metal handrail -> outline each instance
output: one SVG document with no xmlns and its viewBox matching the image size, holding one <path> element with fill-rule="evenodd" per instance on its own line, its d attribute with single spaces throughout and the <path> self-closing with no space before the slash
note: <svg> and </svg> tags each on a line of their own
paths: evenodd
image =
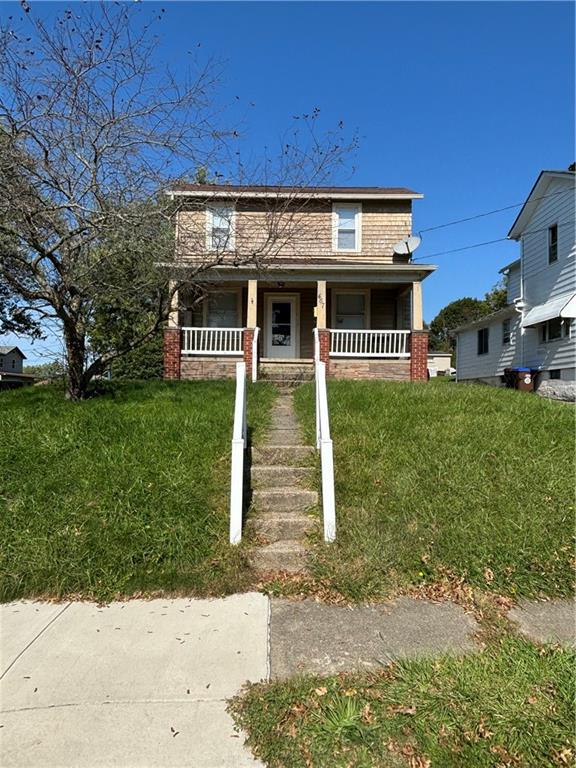
<svg viewBox="0 0 576 768">
<path fill-rule="evenodd" d="M 231 477 L 230 500 L 230 528 L 229 539 L 231 544 L 237 544 L 241 541 L 242 529 L 244 487 L 244 454 L 246 447 L 247 432 L 246 409 L 246 365 L 243 361 L 236 364 L 236 386 L 233 433 L 231 451 Z"/>
</svg>

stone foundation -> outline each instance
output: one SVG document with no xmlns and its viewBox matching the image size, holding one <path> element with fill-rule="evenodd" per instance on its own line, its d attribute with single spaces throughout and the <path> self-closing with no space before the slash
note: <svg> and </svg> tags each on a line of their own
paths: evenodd
<svg viewBox="0 0 576 768">
<path fill-rule="evenodd" d="M 330 364 L 329 377 L 334 379 L 367 380 L 411 381 L 410 360 L 406 359 L 395 360 L 391 359 L 367 359 L 345 358 L 330 358 Z"/>
<path fill-rule="evenodd" d="M 223 357 L 207 356 L 182 356 L 180 360 L 180 378 L 184 380 L 209 379 L 233 379 L 236 375 L 236 364 L 243 361 L 242 356 L 235 357 L 227 356 Z"/>
</svg>

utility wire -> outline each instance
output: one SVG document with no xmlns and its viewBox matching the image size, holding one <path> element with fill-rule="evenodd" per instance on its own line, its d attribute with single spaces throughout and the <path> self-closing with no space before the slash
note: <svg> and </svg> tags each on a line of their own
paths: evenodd
<svg viewBox="0 0 576 768">
<path fill-rule="evenodd" d="M 434 226 L 425 228 L 418 230 L 418 233 L 428 232 L 452 226 L 458 224 L 471 221 L 523 206 L 528 201 L 526 201 L 504 207 L 457 220 Z M 574 194 L 574 189 L 570 189 L 551 193 L 534 198 L 529 201 L 534 202 L 550 197 L 569 193 Z"/>
<path fill-rule="evenodd" d="M 481 247 L 506 241 L 510 241 L 508 237 L 504 237 L 493 240 L 486 241 L 445 251 L 435 253 L 422 257 L 410 260 L 413 262 L 418 262 L 454 253 L 456 253 Z M 534 234 L 548 230 L 550 227 L 542 227 L 542 228 L 530 231 L 524 232 L 523 236 Z M 567 221 L 558 223 L 557 227 L 574 224 L 574 220 Z"/>
</svg>

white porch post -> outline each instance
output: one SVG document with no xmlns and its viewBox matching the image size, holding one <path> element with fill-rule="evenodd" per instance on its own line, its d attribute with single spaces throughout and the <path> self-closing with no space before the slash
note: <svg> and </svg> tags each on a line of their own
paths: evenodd
<svg viewBox="0 0 576 768">
<path fill-rule="evenodd" d="M 316 327 L 319 329 L 324 329 L 327 327 L 326 322 L 327 318 L 326 313 L 326 308 L 327 284 L 325 280 L 319 280 L 317 283 L 317 293 L 316 316 Z"/>
<path fill-rule="evenodd" d="M 258 280 L 248 280 L 248 287 L 247 309 L 246 322 L 246 327 L 253 330 L 257 325 L 257 292 Z"/>
<path fill-rule="evenodd" d="M 179 314 L 178 310 L 179 300 L 178 289 L 173 294 L 171 300 L 171 304 L 169 313 L 168 318 L 168 328 L 179 328 Z M 174 281 L 170 281 L 169 286 L 169 290 L 172 291 L 174 286 Z"/>
<path fill-rule="evenodd" d="M 417 281 L 412 283 L 411 304 L 411 331 L 419 331 L 423 330 L 422 290 L 421 282 Z"/>
</svg>

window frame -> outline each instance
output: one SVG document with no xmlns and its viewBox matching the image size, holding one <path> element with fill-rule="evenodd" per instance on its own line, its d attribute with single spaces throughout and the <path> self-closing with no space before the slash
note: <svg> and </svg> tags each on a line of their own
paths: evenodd
<svg viewBox="0 0 576 768">
<path fill-rule="evenodd" d="M 338 253 L 360 253 L 362 248 L 362 203 L 349 203 L 333 202 L 332 207 L 332 251 Z M 355 210 L 355 247 L 351 249 L 349 248 L 340 248 L 338 245 L 338 235 L 340 230 L 339 223 L 339 210 Z"/>
<path fill-rule="evenodd" d="M 548 227 L 547 235 L 548 259 L 548 264 L 550 265 L 556 263 L 558 260 L 558 224 L 554 223 Z M 554 231 L 555 237 L 554 241 L 552 241 L 551 236 Z"/>
<path fill-rule="evenodd" d="M 239 286 L 238 288 L 225 288 L 221 290 L 212 291 L 207 294 L 205 299 L 202 303 L 202 319 L 203 327 L 206 328 L 213 327 L 208 325 L 209 300 L 211 296 L 223 294 L 236 294 L 236 311 L 237 316 L 236 320 L 237 324 L 236 328 L 242 328 L 242 290 Z"/>
<path fill-rule="evenodd" d="M 477 330 L 477 356 L 489 354 L 489 344 L 490 330 L 489 326 L 486 326 Z M 481 334 L 485 334 L 485 343 L 480 341 L 484 338 Z"/>
<path fill-rule="evenodd" d="M 565 318 L 559 317 L 547 320 L 540 324 L 539 329 L 539 342 L 542 344 L 548 344 L 571 338 L 571 330 L 572 322 L 571 318 Z M 550 338 L 549 325 L 554 320 L 560 320 L 560 332 L 558 336 L 554 336 L 554 338 Z"/>
<path fill-rule="evenodd" d="M 502 346 L 509 346 L 511 343 L 511 318 L 507 318 L 502 321 Z"/>
<path fill-rule="evenodd" d="M 236 226 L 236 207 L 234 203 L 220 202 L 212 201 L 206 208 L 206 245 L 207 251 L 214 253 L 220 252 L 227 253 L 235 250 Z M 230 226 L 228 239 L 225 248 L 221 249 L 214 247 L 213 239 L 214 221 L 214 215 L 218 209 L 227 209 L 231 211 L 230 220 Z"/>
<path fill-rule="evenodd" d="M 331 298 L 331 322 L 333 330 L 351 330 L 349 329 L 339 329 L 336 322 L 337 314 L 337 296 L 342 295 L 364 295 L 364 328 L 359 330 L 370 330 L 371 304 L 371 290 L 368 288 L 333 288 Z"/>
</svg>

